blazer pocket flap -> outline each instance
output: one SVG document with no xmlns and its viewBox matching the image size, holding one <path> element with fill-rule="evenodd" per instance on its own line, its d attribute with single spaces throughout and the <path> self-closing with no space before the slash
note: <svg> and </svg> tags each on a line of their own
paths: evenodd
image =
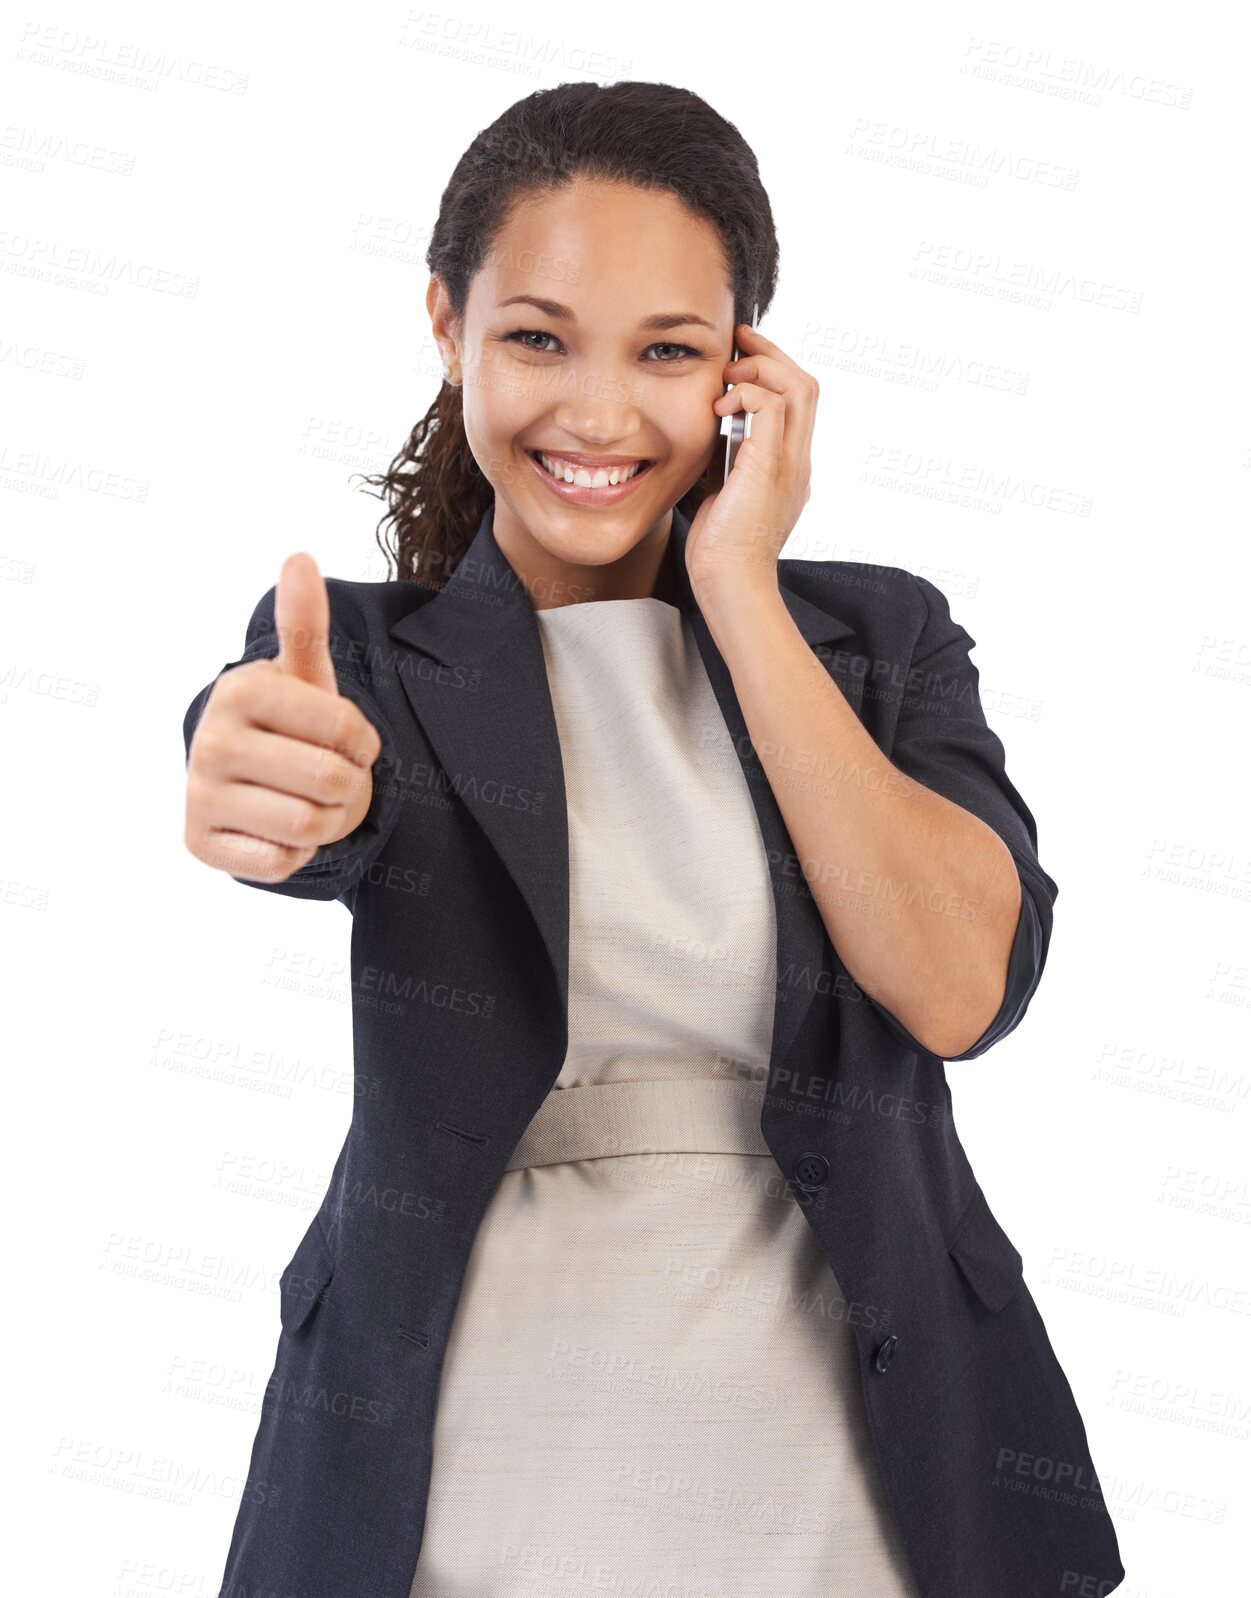
<svg viewBox="0 0 1251 1598">
<path fill-rule="evenodd" d="M 305 1322 L 323 1295 L 334 1274 L 334 1261 L 323 1235 L 320 1218 L 315 1214 L 291 1260 L 279 1277 L 281 1325 L 285 1331 L 294 1332 Z"/>
<path fill-rule="evenodd" d="M 1004 1308 L 1022 1280 L 1023 1258 L 993 1214 L 980 1187 L 963 1213 L 947 1243 L 948 1251 L 983 1304 L 993 1312 Z"/>
</svg>

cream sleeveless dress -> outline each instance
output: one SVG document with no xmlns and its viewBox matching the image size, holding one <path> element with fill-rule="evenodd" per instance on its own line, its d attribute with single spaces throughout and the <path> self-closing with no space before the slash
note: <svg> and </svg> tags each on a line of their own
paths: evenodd
<svg viewBox="0 0 1251 1598">
<path fill-rule="evenodd" d="M 769 872 L 750 794 L 690 627 L 680 608 L 656 598 L 590 602 L 537 611 L 565 773 L 570 855 L 569 1049 L 558 1080 L 524 1135 L 484 1217 L 471 1252 L 441 1374 L 425 1531 L 410 1598 L 656 1592 L 735 1598 L 917 1598 L 867 1430 L 854 1338 L 837 1283 L 759 1130 L 773 1018 L 777 928 Z"/>
</svg>

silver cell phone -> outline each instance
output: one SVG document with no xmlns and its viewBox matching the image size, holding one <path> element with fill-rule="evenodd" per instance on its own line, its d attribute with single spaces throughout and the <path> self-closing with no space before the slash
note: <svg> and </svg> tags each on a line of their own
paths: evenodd
<svg viewBox="0 0 1251 1598">
<path fill-rule="evenodd" d="M 744 412 L 738 412 L 721 418 L 720 432 L 727 440 L 725 455 L 724 481 L 728 479 L 740 446 L 743 440 L 750 435 L 751 414 Z M 759 319 L 758 303 L 753 306 L 751 326 L 757 328 Z M 741 357 L 736 340 L 733 346 L 732 359 L 737 360 Z M 726 392 L 735 385 L 729 383 L 726 387 Z"/>
</svg>

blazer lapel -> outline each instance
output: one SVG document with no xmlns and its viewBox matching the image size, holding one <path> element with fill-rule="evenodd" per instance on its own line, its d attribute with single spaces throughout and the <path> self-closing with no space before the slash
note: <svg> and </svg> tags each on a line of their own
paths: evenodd
<svg viewBox="0 0 1251 1598">
<path fill-rule="evenodd" d="M 552 965 L 565 1018 L 568 1012 L 569 922 L 569 859 L 565 787 L 558 733 L 537 621 L 524 588 L 493 537 L 493 505 L 487 509 L 471 544 L 444 588 L 391 627 L 389 636 L 404 647 L 395 660 L 406 695 L 457 796 L 466 806 L 525 898 Z M 757 815 L 773 886 L 777 924 L 777 977 L 770 1063 L 770 1082 L 794 1042 L 824 967 L 825 927 L 803 877 L 792 864 L 794 851 L 775 798 L 748 735 L 731 677 L 693 595 L 684 557 L 689 520 L 675 506 L 668 552 L 680 605 L 690 624 L 745 776 Z M 784 604 L 806 641 L 812 646 L 852 635 L 855 629 L 779 583 Z"/>
</svg>

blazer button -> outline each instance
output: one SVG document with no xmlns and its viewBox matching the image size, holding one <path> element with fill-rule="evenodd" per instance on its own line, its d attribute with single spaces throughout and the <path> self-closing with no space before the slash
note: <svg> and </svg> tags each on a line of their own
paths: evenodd
<svg viewBox="0 0 1251 1598">
<path fill-rule="evenodd" d="M 874 1364 L 877 1372 L 884 1372 L 892 1359 L 898 1342 L 897 1334 L 890 1334 L 878 1349 Z"/>
<path fill-rule="evenodd" d="M 820 1189 L 826 1185 L 829 1178 L 830 1168 L 826 1158 L 818 1153 L 807 1153 L 802 1155 L 795 1161 L 792 1171 L 793 1178 L 800 1188 L 806 1190 Z"/>
</svg>

